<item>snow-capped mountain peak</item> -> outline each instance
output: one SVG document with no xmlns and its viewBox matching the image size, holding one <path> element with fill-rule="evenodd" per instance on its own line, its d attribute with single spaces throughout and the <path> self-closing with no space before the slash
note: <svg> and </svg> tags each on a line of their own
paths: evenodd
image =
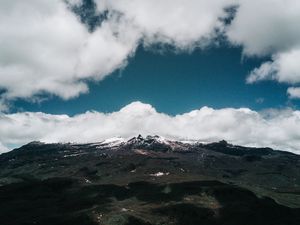
<svg viewBox="0 0 300 225">
<path fill-rule="evenodd" d="M 169 141 L 166 139 L 160 136 L 156 135 L 147 135 L 145 138 L 141 135 L 136 136 L 138 137 L 134 137 L 128 140 L 127 143 L 132 144 L 151 144 L 156 143 L 165 144 L 169 144 Z"/>
</svg>

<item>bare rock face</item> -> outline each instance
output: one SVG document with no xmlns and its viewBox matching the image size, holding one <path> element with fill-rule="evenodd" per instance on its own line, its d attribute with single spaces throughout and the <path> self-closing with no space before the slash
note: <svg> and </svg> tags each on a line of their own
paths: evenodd
<svg viewBox="0 0 300 225">
<path fill-rule="evenodd" d="M 144 137 L 140 135 L 131 139 L 113 138 L 98 143 L 78 144 L 47 144 L 39 142 L 33 142 L 0 156 L 0 222 L 5 225 L 33 224 L 52 225 L 81 225 L 112 224 L 171 225 L 175 224 L 186 225 L 202 224 L 213 225 L 275 225 L 300 224 L 300 157 L 291 153 L 264 148 L 252 148 L 232 145 L 224 141 L 207 144 L 196 142 L 183 142 L 170 140 L 157 136 L 148 136 Z"/>
</svg>

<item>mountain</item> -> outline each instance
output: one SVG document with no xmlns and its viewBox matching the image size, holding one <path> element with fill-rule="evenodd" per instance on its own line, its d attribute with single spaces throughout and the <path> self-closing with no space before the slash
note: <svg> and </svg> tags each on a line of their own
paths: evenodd
<svg viewBox="0 0 300 225">
<path fill-rule="evenodd" d="M 187 225 L 201 224 L 212 225 L 254 225 L 258 224 L 275 225 L 299 224 L 300 218 L 300 156 L 287 152 L 273 150 L 269 148 L 252 148 L 232 145 L 224 141 L 206 144 L 195 141 L 185 142 L 170 140 L 157 136 L 144 137 L 140 135 L 129 139 L 113 138 L 101 142 L 82 144 L 65 143 L 49 144 L 38 142 L 32 142 L 10 152 L 0 155 L 0 222 L 5 225 L 33 224 L 52 225 L 94 225 L 99 224 L 110 225 L 114 224 L 123 225 L 127 224 L 168 225 L 174 224 Z"/>
</svg>

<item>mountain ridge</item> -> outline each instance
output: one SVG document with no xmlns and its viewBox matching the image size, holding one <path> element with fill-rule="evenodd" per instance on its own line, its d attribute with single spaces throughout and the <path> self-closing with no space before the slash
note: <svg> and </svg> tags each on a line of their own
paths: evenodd
<svg viewBox="0 0 300 225">
<path fill-rule="evenodd" d="M 0 155 L 0 215 L 0 220 L 6 225 L 18 225 L 22 224 L 35 225 L 134 225 L 197 225 L 201 224 L 214 225 L 287 225 L 298 225 L 300 210 L 300 156 L 292 153 L 273 150 L 269 148 L 252 148 L 233 145 L 223 141 L 205 144 L 201 143 L 186 143 L 164 139 L 158 136 L 136 136 L 125 141 L 117 137 L 100 142 L 85 144 L 64 143 L 58 144 L 47 144 L 39 142 L 32 142 L 10 152 Z"/>
<path fill-rule="evenodd" d="M 34 141 L 6 153 L 1 154 L 4 156 L 14 154 L 24 150 L 29 151 L 34 151 L 45 150 L 49 148 L 55 150 L 64 149 L 66 148 L 71 151 L 75 151 L 79 149 L 88 149 L 92 151 L 111 150 L 130 150 L 139 149 L 167 152 L 174 151 L 172 152 L 183 151 L 189 152 L 193 151 L 196 152 L 204 149 L 224 154 L 236 156 L 246 156 L 250 157 L 254 155 L 259 157 L 269 155 L 293 155 L 298 156 L 297 154 L 287 151 L 277 150 L 267 147 L 248 147 L 231 144 L 224 140 L 218 141 L 219 142 L 204 143 L 200 141 L 182 141 L 169 139 L 156 135 L 148 135 L 145 137 L 140 135 L 129 138 L 116 137 L 107 139 L 99 142 L 85 143 L 46 143 L 38 141 Z"/>
<path fill-rule="evenodd" d="M 270 154 L 278 152 L 286 154 L 298 155 L 288 151 L 278 150 L 267 147 L 247 147 L 239 145 L 234 145 L 229 143 L 225 140 L 221 140 L 216 142 L 204 142 L 196 140 L 180 140 L 168 139 L 158 135 L 148 135 L 144 137 L 142 135 L 138 135 L 133 137 L 128 138 L 116 137 L 110 138 L 99 142 L 81 143 L 62 142 L 54 143 L 49 143 L 38 141 L 33 141 L 18 148 L 11 150 L 21 150 L 26 149 L 32 147 L 36 147 L 48 145 L 59 146 L 68 146 L 72 147 L 85 146 L 94 147 L 98 149 L 102 149 L 111 148 L 111 149 L 124 147 L 137 148 L 156 149 L 160 147 L 164 147 L 164 150 L 184 150 L 191 149 L 199 147 L 208 148 L 212 150 L 216 150 L 220 148 L 226 149 L 228 154 L 230 151 L 233 155 L 235 150 L 239 150 L 244 152 L 251 153 L 251 151 L 262 154 Z M 224 150 L 223 153 L 227 153 Z M 238 154 L 238 152 L 235 153 Z"/>
</svg>

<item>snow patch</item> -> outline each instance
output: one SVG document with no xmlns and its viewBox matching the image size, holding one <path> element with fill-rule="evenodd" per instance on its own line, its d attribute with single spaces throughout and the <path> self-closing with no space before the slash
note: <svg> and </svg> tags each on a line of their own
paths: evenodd
<svg viewBox="0 0 300 225">
<path fill-rule="evenodd" d="M 166 176 L 170 174 L 169 172 L 163 173 L 165 172 L 156 172 L 158 173 L 150 174 L 150 176 L 157 177 Z"/>
</svg>

